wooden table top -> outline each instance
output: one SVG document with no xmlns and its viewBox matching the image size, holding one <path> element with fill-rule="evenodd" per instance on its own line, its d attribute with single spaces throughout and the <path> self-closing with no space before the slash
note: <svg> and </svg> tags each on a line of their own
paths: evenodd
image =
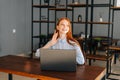
<svg viewBox="0 0 120 80">
<path fill-rule="evenodd" d="M 38 79 L 43 80 L 57 80 L 61 79 L 68 80 L 100 80 L 106 73 L 106 69 L 102 67 L 94 66 L 90 66 L 86 65 L 82 66 L 77 66 L 77 68 L 76 72 L 63 72 L 47 71 L 41 71 L 40 66 L 40 61 L 37 59 L 33 59 L 25 57 L 18 56 L 8 55 L 9 56 L 0 57 L 0 72 L 4 72 L 8 73 L 13 74 L 24 76 Z"/>
</svg>

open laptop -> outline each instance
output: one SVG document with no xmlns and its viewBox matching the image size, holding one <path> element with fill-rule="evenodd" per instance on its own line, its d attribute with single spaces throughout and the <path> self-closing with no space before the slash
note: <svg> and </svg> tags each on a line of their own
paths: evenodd
<svg viewBox="0 0 120 80">
<path fill-rule="evenodd" d="M 71 50 L 63 49 L 59 50 L 61 49 L 40 49 L 40 60 L 41 70 L 45 70 L 60 71 L 76 71 L 76 65 L 77 67 L 76 58 L 76 54 L 75 50 Z"/>
</svg>

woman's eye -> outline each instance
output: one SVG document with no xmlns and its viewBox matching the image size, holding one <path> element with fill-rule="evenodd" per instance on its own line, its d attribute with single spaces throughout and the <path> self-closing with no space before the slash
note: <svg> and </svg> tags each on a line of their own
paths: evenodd
<svg viewBox="0 0 120 80">
<path fill-rule="evenodd" d="M 64 26 L 64 24 L 59 24 L 62 26 Z"/>
</svg>

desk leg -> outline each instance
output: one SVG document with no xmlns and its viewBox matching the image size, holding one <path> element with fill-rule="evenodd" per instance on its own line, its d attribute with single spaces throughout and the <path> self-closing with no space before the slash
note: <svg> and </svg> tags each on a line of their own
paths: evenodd
<svg viewBox="0 0 120 80">
<path fill-rule="evenodd" d="M 8 80 L 12 80 L 12 74 L 8 74 Z"/>
</svg>

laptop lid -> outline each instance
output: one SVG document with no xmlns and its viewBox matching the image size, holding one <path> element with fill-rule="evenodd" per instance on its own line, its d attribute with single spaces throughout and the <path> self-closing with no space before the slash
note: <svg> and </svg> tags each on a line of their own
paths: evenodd
<svg viewBox="0 0 120 80">
<path fill-rule="evenodd" d="M 76 60 L 76 54 L 75 50 L 71 50 L 63 49 L 65 50 L 61 49 L 63 50 L 57 49 L 41 49 L 40 52 L 40 60 L 41 70 L 45 70 L 60 71 L 76 71 L 76 65 L 77 67 Z"/>
</svg>

